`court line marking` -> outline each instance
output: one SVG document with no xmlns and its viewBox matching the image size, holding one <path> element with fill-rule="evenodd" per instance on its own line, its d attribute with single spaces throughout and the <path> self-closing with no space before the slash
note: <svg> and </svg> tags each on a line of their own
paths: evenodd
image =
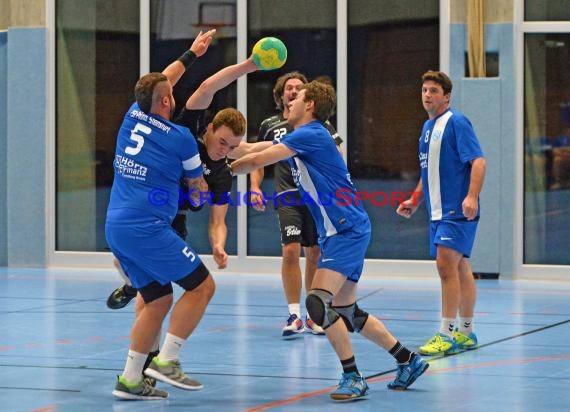
<svg viewBox="0 0 570 412">
<path fill-rule="evenodd" d="M 11 390 L 28 390 L 32 391 L 63 392 L 80 393 L 81 391 L 82 390 L 66 389 L 47 388 L 29 387 L 14 387 L 0 386 L 0 389 Z"/>
<path fill-rule="evenodd" d="M 455 366 L 437 369 L 429 369 L 425 374 L 430 374 L 446 372 L 456 370 L 472 369 L 482 367 L 487 367 L 512 364 L 563 359 L 570 359 L 570 355 L 553 356 L 536 358 L 521 359 L 517 359 L 509 361 L 499 361 L 476 364 Z M 255 412 L 295 402 L 307 398 L 331 392 L 336 386 L 321 390 L 307 393 L 271 403 L 248 409 L 244 412 Z M 570 322 L 570 319 L 548 325 L 525 332 L 497 340 L 481 345 L 478 348 L 467 352 L 472 352 L 476 350 L 506 341 L 542 331 L 565 324 Z M 382 372 L 365 377 L 371 383 L 390 380 L 396 376 L 383 376 L 397 371 L 395 368 L 387 371 Z M 456 353 L 456 354 L 431 357 L 428 360 L 430 364 L 433 362 L 446 357 L 455 356 L 465 352 Z"/>
<path fill-rule="evenodd" d="M 57 369 L 69 369 L 71 370 L 84 369 L 104 371 L 121 371 L 122 369 L 113 368 L 91 367 L 81 365 L 79 366 L 67 366 L 39 365 L 35 364 L 31 365 L 18 364 L 2 363 L 0 361 L 0 366 L 7 367 L 23 367 L 34 368 Z M 194 374 L 199 375 L 228 376 L 254 377 L 281 379 L 295 379 L 318 380 L 338 380 L 335 378 L 310 377 L 290 376 L 260 375 L 248 374 L 244 374 L 236 375 L 232 373 L 216 373 L 196 372 L 195 370 Z M 508 337 L 500 339 L 480 345 L 476 350 L 492 345 L 542 331 L 551 328 L 563 325 L 570 322 L 570 319 L 567 320 L 548 325 Z M 395 372 L 397 369 L 391 369 L 389 370 L 368 376 L 364 378 L 369 379 Z M 432 362 L 441 358 L 459 355 L 464 352 L 440 356 L 432 356 L 428 358 L 428 362 Z M 472 350 L 467 352 L 472 352 Z"/>
<path fill-rule="evenodd" d="M 560 355 L 545 357 L 521 359 L 517 359 L 509 361 L 499 361 L 449 367 L 446 367 L 438 369 L 428 369 L 425 373 L 426 375 L 431 374 L 442 373 L 451 371 L 471 369 L 488 367 L 513 364 L 526 363 L 541 361 L 550 361 L 564 359 L 570 359 L 570 354 L 568 355 Z M 289 398 L 245 410 L 245 412 L 256 412 L 287 404 L 293 403 L 307 398 L 328 393 L 336 389 L 336 386 L 320 390 L 299 395 Z M 367 382 L 372 383 L 384 381 L 389 381 L 396 377 L 394 375 L 378 377 L 368 380 L 367 377 Z"/>
<path fill-rule="evenodd" d="M 467 352 L 471 352 L 475 350 L 479 350 L 482 348 L 497 344 L 502 342 L 514 339 L 527 335 L 543 331 L 544 330 L 563 325 L 570 322 L 570 319 L 568 319 L 563 321 L 548 325 L 525 332 L 507 337 L 503 338 L 480 345 L 475 349 L 468 351 Z M 439 359 L 458 355 L 465 352 L 461 352 L 457 353 L 445 355 L 433 356 L 427 358 L 430 363 Z M 367 379 L 372 378 L 394 372 L 397 370 L 395 368 L 390 370 L 386 371 L 365 377 Z"/>
</svg>

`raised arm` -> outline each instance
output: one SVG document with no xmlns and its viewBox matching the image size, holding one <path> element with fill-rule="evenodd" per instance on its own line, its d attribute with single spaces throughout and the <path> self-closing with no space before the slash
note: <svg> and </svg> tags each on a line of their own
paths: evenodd
<svg viewBox="0 0 570 412">
<path fill-rule="evenodd" d="M 215 93 L 219 90 L 225 87 L 243 75 L 259 70 L 253 61 L 251 57 L 247 59 L 240 63 L 226 67 L 216 73 L 205 80 L 199 87 L 190 97 L 187 101 L 185 107 L 189 110 L 199 110 L 208 108 L 212 100 Z"/>
<path fill-rule="evenodd" d="M 191 65 L 196 58 L 202 56 L 207 50 L 212 41 L 216 30 L 212 29 L 204 33 L 200 31 L 189 49 L 181 56 L 162 71 L 163 74 L 167 77 L 173 87 L 175 85 L 184 73 L 187 68 Z"/>
</svg>

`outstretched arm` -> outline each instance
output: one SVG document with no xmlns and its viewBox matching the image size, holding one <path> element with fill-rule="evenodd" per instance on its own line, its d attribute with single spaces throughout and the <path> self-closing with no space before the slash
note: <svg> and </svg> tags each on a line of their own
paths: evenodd
<svg viewBox="0 0 570 412">
<path fill-rule="evenodd" d="M 240 63 L 226 67 L 216 73 L 205 80 L 199 87 L 190 97 L 187 101 L 185 107 L 189 110 L 200 110 L 208 108 L 212 100 L 215 93 L 219 90 L 225 87 L 243 75 L 259 70 L 253 61 L 251 57 L 247 59 Z"/>
<path fill-rule="evenodd" d="M 273 142 L 267 141 L 269 142 L 257 142 L 251 143 L 242 141 L 236 148 L 229 152 L 227 157 L 231 159 L 238 159 L 248 154 L 257 152 L 262 151 L 272 146 L 273 146 Z"/>
<path fill-rule="evenodd" d="M 249 154 L 237 160 L 229 165 L 233 175 L 246 174 L 252 171 L 288 158 L 293 156 L 297 153 L 284 144 L 280 143 L 259 152 Z"/>
<path fill-rule="evenodd" d="M 213 36 L 217 30 L 213 29 L 203 33 L 201 30 L 188 50 L 178 59 L 165 68 L 162 72 L 168 79 L 173 87 L 178 81 L 195 58 L 203 55 L 207 50 L 213 39 Z"/>
</svg>

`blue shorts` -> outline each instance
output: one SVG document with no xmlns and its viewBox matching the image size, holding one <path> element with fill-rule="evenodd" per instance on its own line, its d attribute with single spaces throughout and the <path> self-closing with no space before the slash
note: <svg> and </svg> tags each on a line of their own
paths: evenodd
<svg viewBox="0 0 570 412">
<path fill-rule="evenodd" d="M 432 221 L 430 225 L 430 254 L 433 258 L 437 258 L 437 245 L 442 245 L 457 251 L 465 257 L 469 258 L 473 247 L 478 223 L 478 219 L 470 221 L 463 219 L 459 220 L 448 220 Z"/>
<path fill-rule="evenodd" d="M 202 263 L 198 255 L 174 230 L 166 221 L 156 220 L 148 223 L 137 223 L 107 222 L 105 229 L 108 244 L 135 288 L 139 289 L 155 281 L 163 285 L 180 280 L 193 272 Z"/>
<path fill-rule="evenodd" d="M 371 235 L 371 227 L 369 221 L 358 228 L 354 228 L 350 231 L 345 232 L 328 237 L 321 241 L 320 240 L 321 256 L 318 263 L 318 268 L 326 268 L 340 273 L 353 282 L 358 282 L 362 273 L 365 254 L 369 244 Z"/>
</svg>

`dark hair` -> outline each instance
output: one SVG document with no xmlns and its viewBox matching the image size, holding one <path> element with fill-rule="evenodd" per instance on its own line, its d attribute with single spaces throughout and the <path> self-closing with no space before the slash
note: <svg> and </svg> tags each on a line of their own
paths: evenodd
<svg viewBox="0 0 570 412">
<path fill-rule="evenodd" d="M 430 70 L 422 75 L 422 83 L 429 80 L 433 81 L 441 86 L 445 94 L 451 93 L 453 85 L 451 79 L 444 73 L 440 71 L 434 71 Z"/>
<path fill-rule="evenodd" d="M 146 113 L 150 113 L 152 105 L 154 91 L 157 84 L 164 81 L 168 81 L 167 77 L 163 73 L 153 72 L 147 74 L 140 78 L 136 84 L 134 92 L 137 103 L 142 111 Z"/>
<path fill-rule="evenodd" d="M 304 102 L 313 101 L 314 103 L 314 109 L 313 113 L 316 119 L 324 123 L 331 116 L 336 104 L 336 92 L 332 86 L 321 82 L 313 81 L 306 84 L 301 88 L 305 90 Z"/>
<path fill-rule="evenodd" d="M 283 110 L 284 108 L 282 98 L 286 82 L 291 79 L 296 79 L 301 80 L 305 85 L 308 81 L 306 76 L 301 73 L 297 71 L 293 71 L 280 76 L 277 80 L 273 89 L 273 97 L 278 109 Z"/>
</svg>

